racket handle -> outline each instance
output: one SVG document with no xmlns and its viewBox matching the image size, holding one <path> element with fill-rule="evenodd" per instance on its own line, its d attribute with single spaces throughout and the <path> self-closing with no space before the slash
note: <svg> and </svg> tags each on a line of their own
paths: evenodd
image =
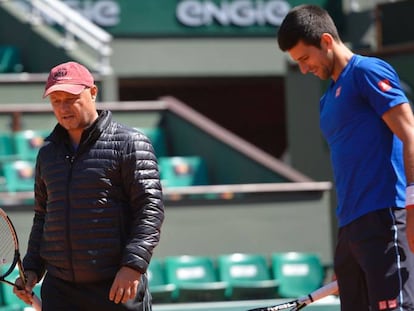
<svg viewBox="0 0 414 311">
<path fill-rule="evenodd" d="M 42 311 L 42 305 L 41 301 L 37 296 L 33 294 L 33 296 L 32 307 L 37 311 Z"/>
<path fill-rule="evenodd" d="M 315 291 L 311 294 L 312 299 L 315 301 L 330 295 L 335 294 L 338 290 L 338 286 L 337 281 L 334 281 L 330 283 Z"/>
<path fill-rule="evenodd" d="M 338 286 L 337 281 L 334 281 L 314 291 L 307 296 L 303 297 L 299 299 L 299 302 L 303 303 L 308 304 L 323 298 L 330 295 L 335 294 L 338 290 Z"/>
</svg>

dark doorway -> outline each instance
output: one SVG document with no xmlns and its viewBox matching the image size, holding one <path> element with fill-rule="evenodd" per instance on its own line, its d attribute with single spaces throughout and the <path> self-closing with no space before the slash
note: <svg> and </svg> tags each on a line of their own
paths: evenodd
<svg viewBox="0 0 414 311">
<path fill-rule="evenodd" d="M 284 80 L 280 77 L 254 77 L 242 78 L 189 78 L 147 79 L 123 79 L 119 80 L 121 101 L 142 100 L 153 100 L 166 95 L 175 97 L 194 109 L 229 130 L 265 151 L 278 158 L 282 156 L 286 148 L 286 124 L 284 101 Z"/>
</svg>

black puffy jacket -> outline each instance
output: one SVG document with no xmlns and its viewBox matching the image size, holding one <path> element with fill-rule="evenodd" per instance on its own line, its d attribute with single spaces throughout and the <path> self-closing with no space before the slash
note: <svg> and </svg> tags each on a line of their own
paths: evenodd
<svg viewBox="0 0 414 311">
<path fill-rule="evenodd" d="M 95 123 L 83 133 L 80 144 L 76 151 L 71 147 L 69 137 L 65 129 L 57 125 L 39 152 L 36 166 L 35 189 L 35 214 L 24 264 L 25 269 L 36 271 L 41 277 L 45 269 L 52 275 L 64 280 L 74 282 L 93 282 L 113 278 L 121 266 L 128 266 L 145 273 L 154 248 L 159 242 L 161 225 L 164 218 L 164 209 L 157 162 L 152 146 L 147 137 L 137 131 L 112 121 L 112 114 L 108 111 L 99 111 L 99 116 Z"/>
</svg>

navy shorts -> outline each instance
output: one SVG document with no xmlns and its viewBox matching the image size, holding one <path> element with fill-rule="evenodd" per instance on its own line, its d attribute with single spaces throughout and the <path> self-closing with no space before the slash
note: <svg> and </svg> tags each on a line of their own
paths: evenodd
<svg viewBox="0 0 414 311">
<path fill-rule="evenodd" d="M 414 311 L 414 255 L 409 249 L 405 232 L 406 214 L 404 209 L 389 208 L 372 212 L 361 217 L 349 224 L 339 229 L 338 238 L 334 261 L 335 271 L 339 286 L 341 303 L 341 311 L 379 311 L 387 310 Z"/>
</svg>

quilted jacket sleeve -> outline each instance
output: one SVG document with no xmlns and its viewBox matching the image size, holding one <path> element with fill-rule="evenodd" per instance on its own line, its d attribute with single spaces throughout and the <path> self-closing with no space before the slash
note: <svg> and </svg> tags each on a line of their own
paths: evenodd
<svg viewBox="0 0 414 311">
<path fill-rule="evenodd" d="M 39 162 L 38 160 L 36 164 L 35 183 L 34 190 L 36 195 L 35 196 L 35 202 L 33 223 L 30 235 L 26 257 L 25 255 L 23 262 L 24 269 L 36 272 L 39 280 L 42 278 L 45 271 L 45 267 L 44 263 L 41 258 L 40 253 L 40 246 L 41 238 L 43 233 L 43 229 L 45 218 L 46 192 L 45 186 L 42 182 L 40 174 Z"/>
<path fill-rule="evenodd" d="M 122 172 L 122 176 L 124 183 L 124 190 L 129 201 L 130 213 L 127 214 L 131 217 L 125 222 L 128 223 L 126 244 L 123 255 L 121 264 L 127 266 L 131 267 L 141 272 L 146 272 L 154 247 L 159 243 L 161 226 L 164 219 L 164 209 L 162 197 L 162 192 L 157 161 L 152 145 L 144 135 L 140 134 L 133 134 L 131 139 L 126 143 L 123 155 Z"/>
</svg>

